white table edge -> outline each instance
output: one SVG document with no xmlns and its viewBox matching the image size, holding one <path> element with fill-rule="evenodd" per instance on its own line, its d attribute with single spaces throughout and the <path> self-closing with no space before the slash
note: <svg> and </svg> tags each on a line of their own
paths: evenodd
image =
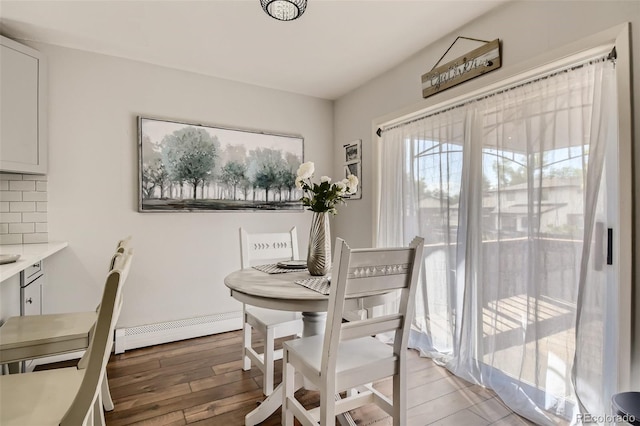
<svg viewBox="0 0 640 426">
<path fill-rule="evenodd" d="M 326 313 L 329 299 L 319 300 L 290 299 L 285 303 L 281 299 L 257 296 L 248 294 L 234 289 L 230 289 L 231 295 L 233 298 L 241 302 L 252 306 L 256 306 L 264 308 L 277 310 L 299 312 L 322 312 Z"/>
</svg>

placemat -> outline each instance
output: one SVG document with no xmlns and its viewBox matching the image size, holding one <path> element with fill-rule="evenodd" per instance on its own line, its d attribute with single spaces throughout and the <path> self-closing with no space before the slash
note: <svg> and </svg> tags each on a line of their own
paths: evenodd
<svg viewBox="0 0 640 426">
<path fill-rule="evenodd" d="M 294 281 L 295 283 L 325 295 L 328 295 L 330 291 L 330 281 L 325 277 L 319 277 L 317 278 L 312 278 Z"/>
<path fill-rule="evenodd" d="M 271 274 L 275 274 L 306 271 L 308 270 L 305 268 L 303 269 L 285 268 L 280 267 L 275 264 L 267 264 L 263 265 L 257 265 L 253 266 L 253 268 L 266 273 Z"/>
</svg>

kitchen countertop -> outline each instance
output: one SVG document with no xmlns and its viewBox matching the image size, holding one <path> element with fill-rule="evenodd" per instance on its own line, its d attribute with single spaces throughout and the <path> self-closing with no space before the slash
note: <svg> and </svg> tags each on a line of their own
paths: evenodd
<svg viewBox="0 0 640 426">
<path fill-rule="evenodd" d="M 19 273 L 35 263 L 42 260 L 67 247 L 68 242 L 51 242 L 47 243 L 27 244 L 4 245 L 0 245 L 0 254 L 20 254 L 20 258 L 16 262 L 0 265 L 0 282 L 5 280 Z"/>
</svg>

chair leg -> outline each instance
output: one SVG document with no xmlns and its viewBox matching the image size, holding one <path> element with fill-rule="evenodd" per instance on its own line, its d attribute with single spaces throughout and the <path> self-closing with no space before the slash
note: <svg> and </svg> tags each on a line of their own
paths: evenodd
<svg viewBox="0 0 640 426">
<path fill-rule="evenodd" d="M 103 405 L 104 403 L 102 399 L 101 392 L 98 392 L 98 394 L 92 408 L 93 413 L 92 414 L 92 420 L 91 424 L 97 426 L 105 426 L 106 422 L 104 416 Z"/>
<path fill-rule="evenodd" d="M 263 392 L 265 396 L 269 396 L 273 392 L 274 382 L 274 334 L 274 328 L 267 328 L 265 336 L 263 357 L 264 369 Z"/>
<path fill-rule="evenodd" d="M 106 411 L 112 411 L 114 408 L 114 404 L 112 398 L 110 394 L 110 390 L 108 384 L 106 371 L 104 371 L 103 376 L 101 387 L 101 392 L 100 392 L 104 409 Z"/>
<path fill-rule="evenodd" d="M 407 409 L 405 389 L 406 385 L 404 378 L 405 373 L 401 372 L 393 376 L 393 426 L 402 426 L 406 425 L 407 415 Z"/>
<path fill-rule="evenodd" d="M 246 318 L 246 314 L 244 310 L 244 304 L 243 307 L 243 330 L 242 353 L 243 365 L 242 370 L 247 371 L 251 369 L 251 360 L 247 354 L 247 348 L 251 347 L 252 343 L 251 339 L 252 327 L 247 323 Z"/>
<path fill-rule="evenodd" d="M 288 352 L 285 350 L 283 354 L 283 392 L 282 412 L 281 416 L 282 422 L 282 426 L 294 426 L 294 416 L 292 411 L 288 409 L 288 400 L 294 398 L 295 386 L 295 368 L 287 362 L 288 360 Z"/>
<path fill-rule="evenodd" d="M 320 394 L 320 425 L 323 426 L 335 425 L 336 421 L 335 406 L 335 388 L 328 385 L 327 389 L 321 389 Z"/>
</svg>

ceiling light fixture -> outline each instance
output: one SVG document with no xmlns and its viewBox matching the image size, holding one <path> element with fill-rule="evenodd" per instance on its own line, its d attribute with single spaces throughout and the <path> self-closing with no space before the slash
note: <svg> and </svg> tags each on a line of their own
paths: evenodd
<svg viewBox="0 0 640 426">
<path fill-rule="evenodd" d="M 282 21 L 288 21 L 295 20 L 303 14 L 306 8 L 307 0 L 260 0 L 262 8 L 267 14 L 275 19 Z"/>
</svg>

